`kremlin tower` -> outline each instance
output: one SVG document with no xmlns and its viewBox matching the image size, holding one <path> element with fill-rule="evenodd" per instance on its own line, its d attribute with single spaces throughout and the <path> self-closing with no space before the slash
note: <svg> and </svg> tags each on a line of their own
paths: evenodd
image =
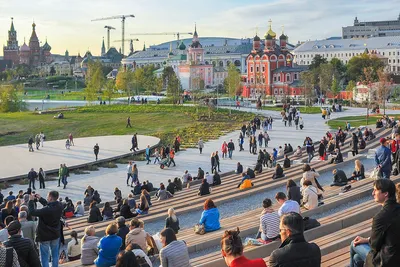
<svg viewBox="0 0 400 267">
<path fill-rule="evenodd" d="M 16 32 L 14 27 L 13 18 L 11 18 L 11 26 L 9 31 L 8 32 L 8 36 L 7 45 L 3 47 L 3 50 L 4 60 L 10 60 L 14 63 L 12 64 L 15 65 L 19 64 L 19 48 L 17 38 L 17 32 Z"/>
</svg>

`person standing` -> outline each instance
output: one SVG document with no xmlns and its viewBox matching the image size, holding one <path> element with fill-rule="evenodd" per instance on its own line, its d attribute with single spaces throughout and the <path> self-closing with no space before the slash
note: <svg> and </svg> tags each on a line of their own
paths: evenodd
<svg viewBox="0 0 400 267">
<path fill-rule="evenodd" d="M 36 134 L 35 138 L 36 150 L 39 150 L 40 144 L 40 135 L 38 134 Z"/>
<path fill-rule="evenodd" d="M 33 168 L 32 167 L 28 174 L 29 186 L 29 187 L 34 189 L 35 191 L 35 180 L 38 176 L 37 172 L 33 170 L 35 169 Z"/>
<path fill-rule="evenodd" d="M 145 156 L 147 161 L 147 165 L 151 162 L 150 157 L 150 153 L 151 153 L 150 149 L 150 145 L 147 145 L 146 149 L 145 150 Z"/>
<path fill-rule="evenodd" d="M 72 133 L 70 133 L 68 137 L 70 145 L 74 146 L 74 141 Z"/>
<path fill-rule="evenodd" d="M 18 215 L 18 221 L 19 221 L 21 225 L 21 229 L 24 237 L 29 239 L 33 242 L 35 242 L 36 234 L 36 222 L 34 221 L 29 221 L 27 217 L 28 217 L 27 211 L 20 211 Z"/>
<path fill-rule="evenodd" d="M 33 146 L 34 140 L 33 142 L 33 137 L 31 136 L 28 140 L 28 144 L 29 152 L 34 152 Z"/>
<path fill-rule="evenodd" d="M 379 168 L 382 178 L 390 179 L 390 175 L 392 168 L 391 155 L 391 151 L 390 149 L 386 147 L 387 140 L 385 138 L 381 138 L 380 141 L 381 146 L 375 150 L 375 159 L 376 167 Z"/>
<path fill-rule="evenodd" d="M 126 168 L 127 170 L 127 176 L 126 183 L 128 187 L 129 185 L 129 179 L 132 178 L 132 172 L 133 170 L 132 161 L 129 161 L 129 162 Z"/>
<path fill-rule="evenodd" d="M 93 149 L 94 149 L 94 153 L 96 161 L 98 160 L 99 148 L 99 146 L 97 142 L 96 144 Z"/>
<path fill-rule="evenodd" d="M 63 164 L 60 164 L 59 172 L 58 183 L 58 187 L 60 187 L 60 182 L 63 181 L 64 181 L 64 177 L 66 172 L 65 167 L 64 169 Z"/>
<path fill-rule="evenodd" d="M 131 187 L 133 187 L 133 183 L 137 184 L 139 183 L 138 176 L 138 169 L 136 164 L 133 164 L 132 171 L 132 176 Z"/>
<path fill-rule="evenodd" d="M 168 167 L 170 167 L 171 163 L 173 163 L 175 168 L 176 165 L 174 160 L 175 154 L 175 152 L 173 148 L 171 148 L 169 155 L 169 160 Z"/>
<path fill-rule="evenodd" d="M 45 141 L 45 136 L 43 132 L 41 130 L 40 134 L 40 138 L 41 146 L 43 149 L 44 139 Z"/>
<path fill-rule="evenodd" d="M 227 145 L 226 141 L 224 141 L 221 147 L 222 157 L 222 158 L 226 158 L 227 156 L 228 149 L 228 145 Z"/>
<path fill-rule="evenodd" d="M 243 151 L 244 149 L 243 150 L 244 136 L 242 133 L 242 132 L 240 132 L 239 139 L 238 138 L 239 146 L 240 150 L 238 151 Z"/>
<path fill-rule="evenodd" d="M 216 168 L 214 168 L 218 170 L 218 172 L 222 172 L 220 170 L 220 159 L 218 153 L 218 151 L 216 151 L 215 154 L 215 158 Z"/>
<path fill-rule="evenodd" d="M 42 168 L 39 168 L 38 176 L 39 176 L 40 189 L 45 189 L 45 181 L 44 183 L 46 176 L 46 175 Z"/>
<path fill-rule="evenodd" d="M 63 189 L 67 189 L 66 188 L 67 183 L 68 185 L 67 178 L 69 175 L 69 170 L 65 163 L 63 164 L 64 174 L 62 182 L 64 185 Z"/>
<path fill-rule="evenodd" d="M 202 151 L 204 147 L 204 143 L 201 137 L 198 142 L 198 146 L 200 154 L 202 154 Z"/>
<path fill-rule="evenodd" d="M 128 128 L 128 127 L 132 128 L 131 124 L 131 120 L 129 116 L 127 119 L 127 123 L 126 128 Z"/>
<path fill-rule="evenodd" d="M 29 195 L 29 201 L 28 206 L 29 210 L 29 214 L 33 216 L 38 217 L 39 220 L 37 228 L 37 235 L 36 239 L 39 245 L 42 267 L 49 267 L 49 252 L 51 253 L 52 263 L 52 267 L 58 267 L 60 237 L 61 229 L 61 219 L 63 208 L 61 204 L 57 200 L 60 194 L 56 191 L 50 191 L 47 196 L 47 200 L 41 197 L 38 194 L 34 195 L 33 194 Z M 38 200 L 44 207 L 40 209 L 35 209 L 35 200 Z"/>
<path fill-rule="evenodd" d="M 231 138 L 230 141 L 228 144 L 228 155 L 231 160 L 232 160 L 232 156 L 233 152 L 235 149 L 234 143 L 233 142 Z"/>
<path fill-rule="evenodd" d="M 353 157 L 358 154 L 358 138 L 356 134 L 357 133 L 352 133 L 352 153 Z"/>
<path fill-rule="evenodd" d="M 350 245 L 350 267 L 363 266 L 369 267 L 380 266 L 394 267 L 399 265 L 400 259 L 400 252 L 399 248 L 400 244 L 400 205 L 396 201 L 396 188 L 394 183 L 388 179 L 381 179 L 374 181 L 373 192 L 374 201 L 382 206 L 382 208 L 373 218 L 372 223 L 371 236 L 368 238 L 357 236 Z"/>
<path fill-rule="evenodd" d="M 216 164 L 215 153 L 214 151 L 211 155 L 210 159 L 211 163 L 211 173 L 213 173 L 216 168 Z"/>
<path fill-rule="evenodd" d="M 138 140 L 137 133 L 135 133 L 134 136 L 134 141 L 135 139 L 134 146 L 134 151 L 137 150 L 139 150 L 138 145 Z"/>
</svg>

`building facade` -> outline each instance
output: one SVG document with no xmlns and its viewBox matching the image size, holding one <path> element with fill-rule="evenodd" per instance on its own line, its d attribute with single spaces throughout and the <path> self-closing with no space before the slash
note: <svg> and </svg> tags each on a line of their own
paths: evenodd
<svg viewBox="0 0 400 267">
<path fill-rule="evenodd" d="M 272 30 L 271 21 L 270 22 L 269 30 L 265 35 L 265 40 L 263 43 L 260 37 L 256 35 L 253 40 L 253 48 L 247 57 L 247 72 L 244 78 L 243 97 L 258 98 L 266 96 L 273 96 L 277 98 L 281 98 L 285 96 L 296 96 L 302 94 L 302 89 L 299 84 L 300 72 L 304 71 L 305 67 L 298 67 L 293 65 L 293 56 L 289 51 L 287 45 L 287 37 L 283 32 L 279 39 L 276 38 L 276 33 Z"/>
<path fill-rule="evenodd" d="M 304 66 L 310 65 L 313 59 L 317 54 L 325 58 L 329 61 L 333 58 L 338 58 L 346 65 L 352 57 L 361 55 L 367 51 L 376 53 L 375 54 L 387 62 L 387 71 L 393 74 L 400 74 L 400 36 L 393 36 L 391 37 L 376 37 L 365 39 L 351 39 L 329 40 L 321 40 L 305 42 L 294 50 L 294 62 L 299 65 Z"/>
<path fill-rule="evenodd" d="M 13 19 L 14 18 L 12 18 L 10 30 L 8 32 L 8 38 L 7 43 L 3 48 L 4 61 L 5 60 L 11 60 L 14 66 L 15 65 L 19 64 L 19 49 L 17 37 L 17 33 L 14 26 Z"/>
<path fill-rule="evenodd" d="M 356 16 L 354 20 L 353 26 L 342 27 L 342 38 L 345 39 L 362 38 L 379 37 L 396 36 L 400 36 L 400 14 L 397 20 L 378 21 L 360 22 Z"/>
</svg>

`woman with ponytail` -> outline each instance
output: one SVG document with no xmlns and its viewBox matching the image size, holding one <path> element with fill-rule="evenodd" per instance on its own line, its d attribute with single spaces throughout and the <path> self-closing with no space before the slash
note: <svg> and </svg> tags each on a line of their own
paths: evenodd
<svg viewBox="0 0 400 267">
<path fill-rule="evenodd" d="M 68 254 L 68 259 L 69 261 L 73 261 L 77 260 L 81 258 L 81 242 L 77 237 L 77 233 L 76 231 L 72 231 L 70 235 L 71 235 L 71 240 L 68 244 L 67 248 Z"/>
</svg>

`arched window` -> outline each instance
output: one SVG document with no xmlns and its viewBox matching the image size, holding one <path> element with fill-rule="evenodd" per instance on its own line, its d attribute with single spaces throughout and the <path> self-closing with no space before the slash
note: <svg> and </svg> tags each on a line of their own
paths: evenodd
<svg viewBox="0 0 400 267">
<path fill-rule="evenodd" d="M 239 67 L 240 65 L 241 67 L 241 63 L 240 60 L 235 60 L 234 62 L 235 66 Z"/>
<path fill-rule="evenodd" d="M 227 66 L 228 66 L 232 63 L 229 61 L 226 62 Z"/>
<path fill-rule="evenodd" d="M 209 65 L 209 62 L 207 61 L 204 62 L 206 63 L 204 64 Z"/>
<path fill-rule="evenodd" d="M 288 82 L 292 81 L 290 79 L 290 74 L 287 74 L 286 77 L 286 81 Z"/>
<path fill-rule="evenodd" d="M 216 61 L 212 61 L 213 66 L 215 67 L 216 65 Z"/>
<path fill-rule="evenodd" d="M 223 61 L 219 61 L 219 66 L 221 67 L 225 66 L 224 65 Z"/>
</svg>

